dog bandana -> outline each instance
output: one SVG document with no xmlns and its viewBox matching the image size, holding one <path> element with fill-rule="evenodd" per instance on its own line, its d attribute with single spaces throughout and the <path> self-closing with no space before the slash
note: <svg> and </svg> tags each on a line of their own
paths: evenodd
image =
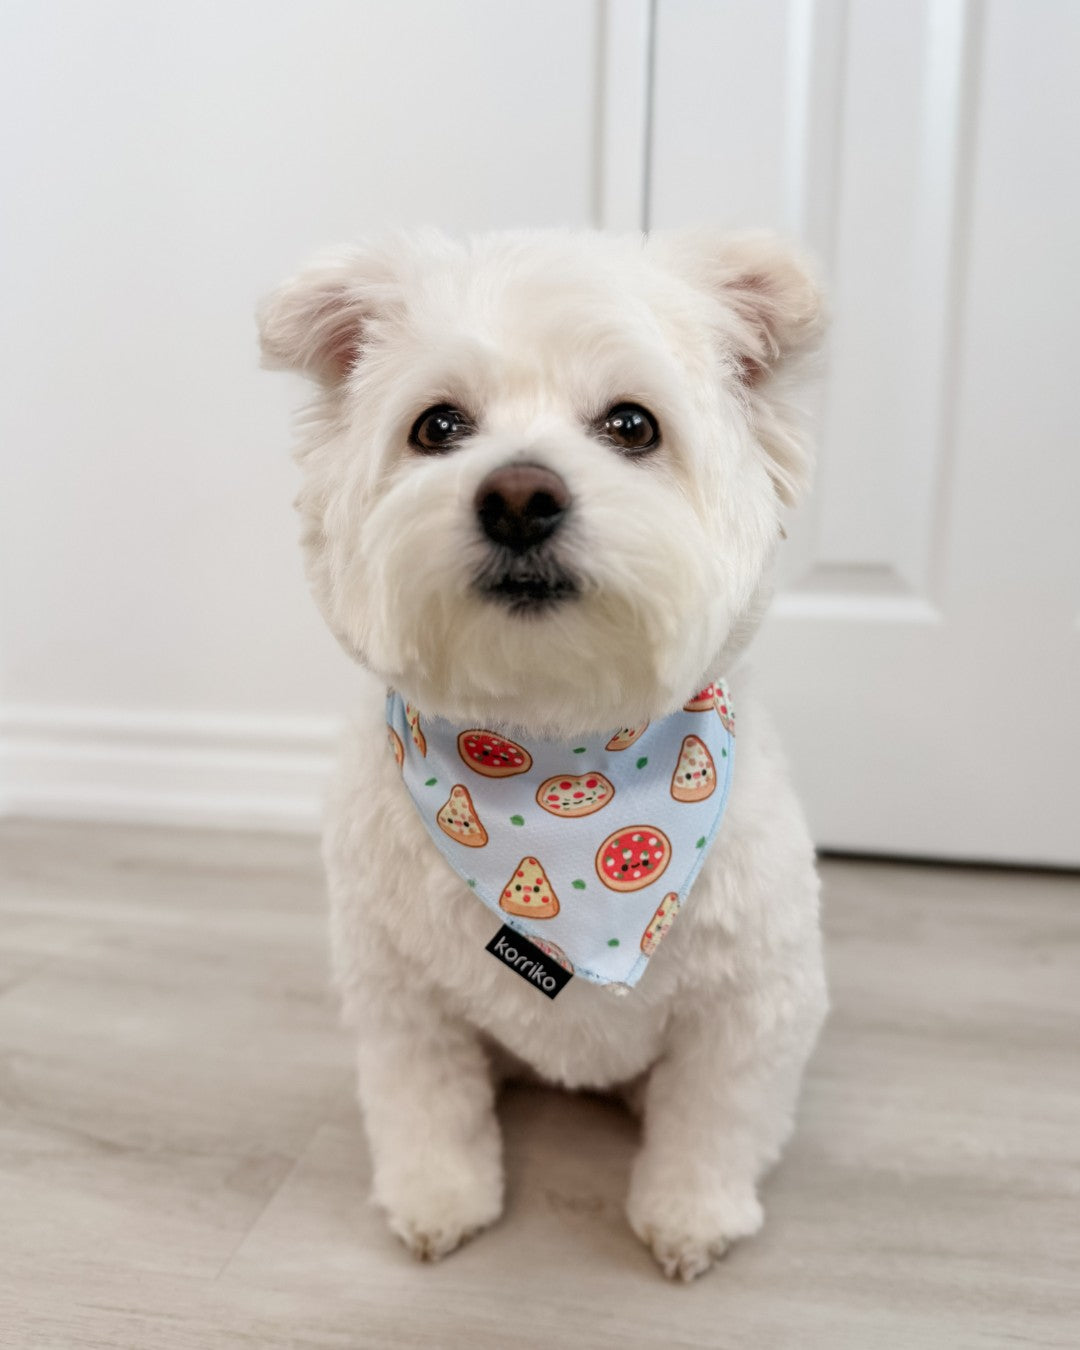
<svg viewBox="0 0 1080 1350">
<path fill-rule="evenodd" d="M 420 713 L 391 690 L 387 701 L 388 741 L 420 817 L 442 855 L 504 926 L 487 948 L 553 998 L 572 973 L 595 983 L 633 987 L 687 897 L 720 824 L 729 792 L 734 756 L 734 715 L 725 684 L 708 685 L 680 710 L 657 722 L 566 742 L 528 738 L 524 744 L 489 726 L 462 727 Z M 514 947 L 514 934 L 522 934 L 543 956 Z"/>
</svg>

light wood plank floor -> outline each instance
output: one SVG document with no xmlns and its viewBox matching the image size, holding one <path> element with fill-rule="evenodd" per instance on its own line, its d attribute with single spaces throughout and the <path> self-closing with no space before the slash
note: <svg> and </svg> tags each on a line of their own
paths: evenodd
<svg viewBox="0 0 1080 1350">
<path fill-rule="evenodd" d="M 766 1190 L 767 1228 L 694 1286 L 667 1285 L 627 1229 L 621 1208 L 637 1127 L 613 1102 L 516 1088 L 502 1102 L 510 1183 L 508 1213 L 498 1227 L 437 1267 L 416 1266 L 388 1235 L 366 1198 L 370 1174 L 351 1093 L 351 1051 L 327 991 L 321 887 L 314 841 L 302 838 L 12 822 L 0 824 L 0 1346 L 210 1350 L 220 1347 L 581 1347 L 859 1348 L 1080 1345 L 1080 878 L 829 861 L 823 869 L 834 1012 L 808 1078 L 799 1132 Z"/>
</svg>

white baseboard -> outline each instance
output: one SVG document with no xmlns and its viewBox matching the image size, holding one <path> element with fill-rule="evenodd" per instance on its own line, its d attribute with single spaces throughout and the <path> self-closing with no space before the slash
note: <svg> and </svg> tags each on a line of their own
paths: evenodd
<svg viewBox="0 0 1080 1350">
<path fill-rule="evenodd" d="M 0 708 L 0 815 L 222 827 L 311 831 L 318 827 L 325 787 L 340 726 L 334 719 L 255 717 L 123 712 L 11 705 Z"/>
</svg>

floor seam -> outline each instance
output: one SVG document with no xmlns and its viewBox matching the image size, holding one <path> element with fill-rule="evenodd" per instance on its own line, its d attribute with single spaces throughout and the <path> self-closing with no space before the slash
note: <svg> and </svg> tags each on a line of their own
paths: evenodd
<svg viewBox="0 0 1080 1350">
<path fill-rule="evenodd" d="M 255 1228 L 276 1198 L 294 1175 L 300 1162 L 307 1153 L 319 1131 L 328 1123 L 329 1117 L 323 1114 L 313 1127 L 285 1173 L 255 1214 L 213 1278 L 212 1283 L 218 1283 L 226 1273 Z"/>
</svg>

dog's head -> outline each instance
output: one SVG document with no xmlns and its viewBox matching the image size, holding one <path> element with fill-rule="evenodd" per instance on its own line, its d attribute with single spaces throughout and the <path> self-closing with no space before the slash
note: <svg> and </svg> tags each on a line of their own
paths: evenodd
<svg viewBox="0 0 1080 1350">
<path fill-rule="evenodd" d="M 767 599 L 782 505 L 796 500 L 808 477 L 809 459 L 792 403 L 820 329 L 819 294 L 798 255 L 772 237 L 686 232 L 648 239 L 554 232 L 487 236 L 463 245 L 434 234 L 331 254 L 276 291 L 260 316 L 265 361 L 310 375 L 320 389 L 298 455 L 304 478 L 298 500 L 310 581 L 327 623 L 350 653 L 429 712 L 457 719 L 488 718 L 563 735 L 639 723 L 677 707 L 702 680 L 722 670 L 756 627 Z"/>
</svg>

